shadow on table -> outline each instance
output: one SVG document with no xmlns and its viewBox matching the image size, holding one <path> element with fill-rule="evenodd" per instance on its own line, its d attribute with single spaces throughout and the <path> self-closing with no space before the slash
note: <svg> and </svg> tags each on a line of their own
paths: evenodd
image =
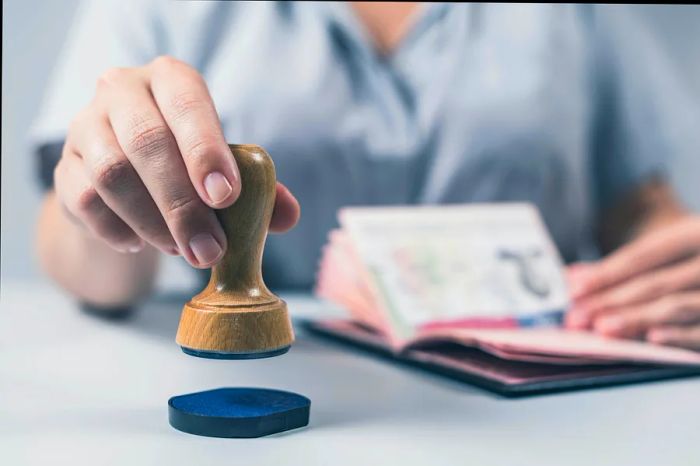
<svg viewBox="0 0 700 466">
<path fill-rule="evenodd" d="M 134 330 L 154 337 L 170 339 L 174 340 L 176 334 L 183 305 L 190 298 L 183 293 L 157 294 L 141 306 L 116 312 L 104 313 L 89 309 L 84 309 L 89 317 L 114 325 Z"/>
</svg>

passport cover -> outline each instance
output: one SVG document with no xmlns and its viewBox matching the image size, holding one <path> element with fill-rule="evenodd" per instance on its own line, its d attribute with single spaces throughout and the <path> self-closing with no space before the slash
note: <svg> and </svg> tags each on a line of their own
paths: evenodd
<svg viewBox="0 0 700 466">
<path fill-rule="evenodd" d="M 304 320 L 301 325 L 313 334 L 357 348 L 391 361 L 423 370 L 476 386 L 505 397 L 518 397 L 573 390 L 586 389 L 669 379 L 700 375 L 700 366 L 692 366 L 644 363 L 622 363 L 613 361 L 575 364 L 563 364 L 505 359 L 480 349 L 449 342 L 434 341 L 407 348 L 400 352 L 393 351 L 381 334 L 353 322 L 344 320 L 326 321 Z"/>
</svg>

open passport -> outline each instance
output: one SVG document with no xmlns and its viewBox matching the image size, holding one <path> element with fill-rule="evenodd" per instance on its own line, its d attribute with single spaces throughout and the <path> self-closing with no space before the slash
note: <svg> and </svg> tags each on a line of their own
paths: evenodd
<svg viewBox="0 0 700 466">
<path fill-rule="evenodd" d="M 348 318 L 308 322 L 307 327 L 314 332 L 360 346 L 393 359 L 482 386 L 505 395 L 517 395 L 700 374 L 700 353 L 636 341 L 605 338 L 589 332 L 566 331 L 560 326 L 569 301 L 562 260 L 535 207 L 525 203 L 434 206 L 344 208 L 339 213 L 340 228 L 331 232 L 320 261 L 316 294 L 348 311 Z"/>
</svg>

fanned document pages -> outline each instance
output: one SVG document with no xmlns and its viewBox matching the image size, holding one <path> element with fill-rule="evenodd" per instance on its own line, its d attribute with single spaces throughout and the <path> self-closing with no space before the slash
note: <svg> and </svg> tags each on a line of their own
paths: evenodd
<svg viewBox="0 0 700 466">
<path fill-rule="evenodd" d="M 315 326 L 383 347 L 396 354 L 418 351 L 429 346 L 431 358 L 440 358 L 440 343 L 445 344 L 453 358 L 455 345 L 470 350 L 476 349 L 500 360 L 567 366 L 600 365 L 625 363 L 700 366 L 700 353 L 630 340 L 609 339 L 587 332 L 565 331 L 560 325 L 569 302 L 562 261 L 535 207 L 524 203 L 470 205 L 344 208 L 339 213 L 340 228 L 331 232 L 321 258 L 316 287 L 316 294 L 348 311 L 348 319 L 319 322 Z"/>
</svg>

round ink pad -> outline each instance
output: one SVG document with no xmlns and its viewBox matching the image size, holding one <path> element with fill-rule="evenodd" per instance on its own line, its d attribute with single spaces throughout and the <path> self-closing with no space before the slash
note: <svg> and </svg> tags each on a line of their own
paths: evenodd
<svg viewBox="0 0 700 466">
<path fill-rule="evenodd" d="M 168 401 L 170 424 L 178 430 L 192 434 L 212 437 L 243 438 L 260 437 L 305 426 L 309 423 L 310 399 L 291 392 L 260 388 L 220 388 L 211 390 L 176 396 Z"/>
</svg>

